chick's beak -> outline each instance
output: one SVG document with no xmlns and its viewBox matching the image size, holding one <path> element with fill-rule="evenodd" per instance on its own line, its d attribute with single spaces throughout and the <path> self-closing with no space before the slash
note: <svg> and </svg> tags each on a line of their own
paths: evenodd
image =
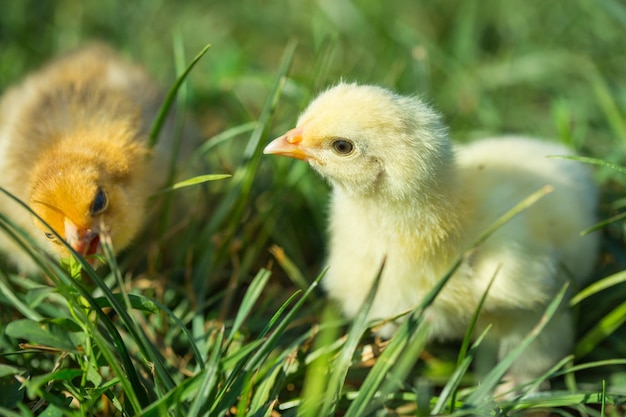
<svg viewBox="0 0 626 417">
<path fill-rule="evenodd" d="M 307 160 L 313 157 L 302 145 L 302 128 L 294 128 L 286 133 L 286 134 L 277 138 L 267 145 L 264 150 L 264 154 L 273 154 L 285 156 L 302 160 Z"/>
<path fill-rule="evenodd" d="M 77 252 L 83 256 L 95 255 L 98 251 L 100 246 L 99 241 L 99 235 L 97 232 L 90 229 L 80 228 L 70 220 L 66 218 L 64 222 L 65 232 L 65 238 L 69 245 Z"/>
</svg>

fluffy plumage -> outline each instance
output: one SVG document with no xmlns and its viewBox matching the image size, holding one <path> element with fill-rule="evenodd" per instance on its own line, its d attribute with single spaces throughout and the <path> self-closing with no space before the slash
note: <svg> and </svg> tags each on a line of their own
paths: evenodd
<svg viewBox="0 0 626 417">
<path fill-rule="evenodd" d="M 0 104 L 0 185 L 26 203 L 78 252 L 84 255 L 98 253 L 100 232 L 106 231 L 110 234 L 115 251 L 123 250 L 136 235 L 146 220 L 146 200 L 165 179 L 166 169 L 159 167 L 161 155 L 153 155 L 148 148 L 148 130 L 160 103 L 160 93 L 143 69 L 129 63 L 104 44 L 93 44 L 64 56 L 29 76 L 19 85 L 7 90 Z M 0 196 L 0 210 L 55 257 L 68 256 L 67 250 L 45 226 L 32 218 L 28 212 L 4 196 Z M 34 264 L 12 239 L 0 233 L 0 247 L 23 272 L 34 272 Z"/>
<path fill-rule="evenodd" d="M 322 284 L 331 297 L 339 302 L 347 316 L 352 317 L 358 312 L 383 260 L 387 260 L 370 315 L 372 319 L 386 319 L 415 307 L 473 240 L 500 216 L 530 194 L 548 183 L 555 190 L 500 229 L 472 254 L 447 284 L 427 313 L 433 339 L 462 338 L 482 296 L 496 271 L 497 275 L 481 312 L 479 330 L 492 323 L 491 335 L 499 345 L 499 357 L 503 357 L 517 345 L 539 321 L 549 301 L 570 276 L 579 286 L 590 275 L 597 251 L 597 238 L 592 235 L 581 238 L 579 232 L 594 223 L 597 191 L 587 167 L 572 161 L 544 158 L 548 155 L 568 155 L 571 151 L 559 145 L 522 137 L 500 137 L 452 147 L 438 114 L 418 98 L 401 96 L 379 87 L 342 83 L 324 92 L 311 103 L 299 119 L 296 127 L 267 145 L 265 153 L 283 155 L 305 160 L 333 185 L 330 212 L 328 270 Z M 563 308 L 534 343 L 513 366 L 508 375 L 514 385 L 539 375 L 572 349 L 573 331 L 569 310 Z M 393 333 L 395 324 L 388 324 L 379 333 L 387 337 Z"/>
</svg>

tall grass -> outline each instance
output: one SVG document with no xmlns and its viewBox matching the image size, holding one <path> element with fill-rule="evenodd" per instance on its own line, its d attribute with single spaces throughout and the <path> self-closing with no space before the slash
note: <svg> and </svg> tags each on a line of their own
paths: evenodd
<svg viewBox="0 0 626 417">
<path fill-rule="evenodd" d="M 551 390 L 499 400 L 490 393 L 516 352 L 478 381 L 471 368 L 483 339 L 433 347 L 427 344 L 421 311 L 437 292 L 437 288 L 410 314 L 394 339 L 384 342 L 372 336 L 365 312 L 351 323 L 345 322 L 316 286 L 323 273 L 325 218 L 328 188 L 305 164 L 262 156 L 261 149 L 269 139 L 290 128 L 313 93 L 341 78 L 386 85 L 403 93 L 423 95 L 446 116 L 453 139 L 461 141 L 504 132 L 525 133 L 565 142 L 587 157 L 603 161 L 596 169 L 603 193 L 601 217 L 605 219 L 623 212 L 624 167 L 626 151 L 626 46 L 623 41 L 626 7 L 618 0 L 496 1 L 467 0 L 372 2 L 363 1 L 197 2 L 42 2 L 6 1 L 0 14 L 0 88 L 5 88 L 58 52 L 95 37 L 106 40 L 149 68 L 165 87 L 178 86 L 177 107 L 199 122 L 203 143 L 190 158 L 204 167 L 204 175 L 229 174 L 230 178 L 205 177 L 179 183 L 155 198 L 185 203 L 166 205 L 135 245 L 116 259 L 107 251 L 107 267 L 95 271 L 86 263 L 67 270 L 31 249 L 41 267 L 42 277 L 20 276 L 3 262 L 0 266 L 0 414 L 9 416 L 166 415 L 214 416 L 339 415 L 518 415 L 540 411 L 557 415 L 623 416 L 626 391 L 625 300 L 623 222 L 603 224 L 603 253 L 594 274 L 598 281 L 571 299 L 578 318 L 579 338 L 574 352 L 522 392 L 551 379 Z M 19 237 L 8 216 L 1 215 L 0 226 Z M 191 68 L 187 65 L 210 43 L 211 47 Z M 546 311 L 546 321 L 561 301 L 558 296 Z M 530 343 L 539 326 L 522 344 Z"/>
</svg>

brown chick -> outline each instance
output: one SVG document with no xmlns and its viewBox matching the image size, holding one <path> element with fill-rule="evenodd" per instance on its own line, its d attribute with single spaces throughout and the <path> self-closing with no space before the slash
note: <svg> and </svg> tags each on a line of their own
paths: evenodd
<svg viewBox="0 0 626 417">
<path fill-rule="evenodd" d="M 128 246 L 140 230 L 147 218 L 147 199 L 165 179 L 166 170 L 159 166 L 166 157 L 158 152 L 154 154 L 148 147 L 148 130 L 160 103 L 159 91 L 142 69 L 127 62 L 110 48 L 102 44 L 92 44 L 84 48 L 64 56 L 26 78 L 23 82 L 5 93 L 0 104 L 0 185 L 24 202 L 47 223 L 77 252 L 86 257 L 100 252 L 100 234 L 106 231 L 111 237 L 114 250 L 118 252 Z M 0 211 L 57 259 L 68 256 L 68 250 L 46 226 L 3 194 L 0 198 Z M 30 256 L 5 234 L 0 234 L 0 247 L 21 271 L 33 272 L 37 269 Z"/>
<path fill-rule="evenodd" d="M 370 311 L 370 319 L 388 319 L 414 308 L 444 275 L 481 232 L 527 196 L 548 184 L 555 190 L 501 228 L 471 254 L 452 277 L 426 313 L 432 339 L 462 338 L 491 279 L 495 279 L 480 314 L 477 332 L 492 324 L 490 335 L 501 359 L 515 348 L 540 320 L 548 304 L 567 279 L 573 279 L 577 288 L 588 278 L 596 258 L 598 239 L 593 234 L 580 238 L 580 231 L 594 224 L 597 195 L 588 167 L 573 161 L 546 158 L 547 155 L 566 155 L 572 153 L 560 145 L 522 137 L 493 138 L 453 147 L 437 113 L 417 98 L 400 96 L 380 87 L 341 83 L 318 96 L 301 115 L 296 127 L 269 144 L 264 152 L 305 160 L 333 186 L 330 208 L 328 270 L 321 283 L 329 295 L 340 304 L 348 317 L 354 317 L 361 307 L 382 263 L 386 259 L 378 290 Z M 569 311 L 564 306 L 510 369 L 505 389 L 535 379 L 572 350 L 573 330 Z M 398 324 L 391 322 L 380 329 L 378 334 L 389 338 Z"/>
</svg>

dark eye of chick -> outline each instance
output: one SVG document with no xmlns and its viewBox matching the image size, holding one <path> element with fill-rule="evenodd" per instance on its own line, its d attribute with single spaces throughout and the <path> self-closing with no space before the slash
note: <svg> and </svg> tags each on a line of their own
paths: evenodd
<svg viewBox="0 0 626 417">
<path fill-rule="evenodd" d="M 90 210 L 91 215 L 96 215 L 101 213 L 107 208 L 108 204 L 108 200 L 105 192 L 100 188 L 99 188 L 97 192 L 91 207 Z"/>
<path fill-rule="evenodd" d="M 342 155 L 346 155 L 350 154 L 354 150 L 354 146 L 352 142 L 350 140 L 342 138 L 337 138 L 333 140 L 332 145 L 333 149 L 337 154 Z"/>
<path fill-rule="evenodd" d="M 50 240 L 55 240 L 56 238 L 54 234 L 49 232 L 46 232 L 45 235 L 46 238 Z"/>
</svg>

